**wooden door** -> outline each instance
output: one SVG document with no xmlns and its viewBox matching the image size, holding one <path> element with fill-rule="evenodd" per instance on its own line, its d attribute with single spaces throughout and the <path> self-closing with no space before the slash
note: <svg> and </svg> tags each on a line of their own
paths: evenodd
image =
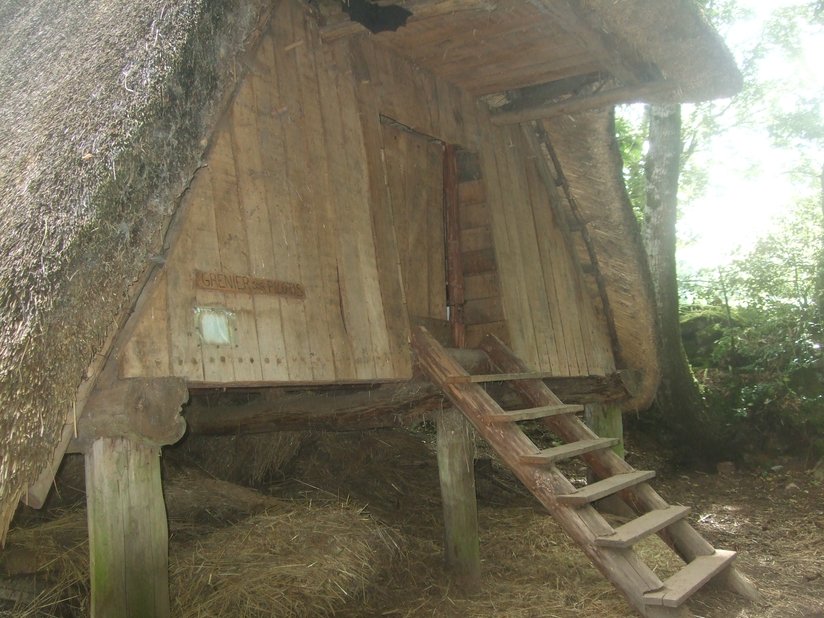
<svg viewBox="0 0 824 618">
<path fill-rule="evenodd" d="M 443 188 L 443 167 L 444 145 L 441 141 L 412 131 L 402 126 L 385 122 L 382 126 L 385 169 L 386 179 L 399 256 L 401 274 L 408 313 L 411 322 L 432 326 L 445 325 L 447 320 Z"/>
</svg>

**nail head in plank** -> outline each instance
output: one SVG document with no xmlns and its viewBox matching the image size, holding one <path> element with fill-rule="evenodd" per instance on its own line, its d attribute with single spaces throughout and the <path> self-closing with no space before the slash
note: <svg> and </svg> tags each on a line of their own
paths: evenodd
<svg viewBox="0 0 824 618">
<path fill-rule="evenodd" d="M 648 605 L 662 605 L 666 607 L 679 607 L 695 592 L 716 575 L 729 566 L 736 557 L 736 552 L 718 549 L 713 555 L 699 556 L 665 581 L 663 588 L 643 595 L 644 603 Z"/>
<path fill-rule="evenodd" d="M 635 471 L 629 473 L 619 474 L 586 486 L 572 494 L 560 495 L 557 498 L 560 503 L 567 504 L 571 506 L 583 506 L 590 503 L 627 488 L 646 481 L 654 477 L 655 471 Z"/>
<path fill-rule="evenodd" d="M 534 455 L 524 455 L 520 457 L 521 462 L 525 464 L 535 464 L 537 465 L 548 464 L 567 459 L 592 451 L 611 447 L 618 443 L 620 439 L 614 438 L 600 438 L 591 440 L 583 440 L 562 445 L 557 447 L 546 449 Z"/>
<path fill-rule="evenodd" d="M 617 528 L 613 535 L 597 537 L 594 542 L 600 546 L 626 548 L 646 537 L 657 532 L 673 523 L 682 519 L 689 513 L 690 508 L 685 506 L 670 506 L 664 509 L 653 510 Z"/>
</svg>

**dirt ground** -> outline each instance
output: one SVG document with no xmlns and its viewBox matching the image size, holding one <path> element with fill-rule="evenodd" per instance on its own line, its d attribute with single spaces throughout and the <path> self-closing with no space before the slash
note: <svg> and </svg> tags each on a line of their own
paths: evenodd
<svg viewBox="0 0 824 618">
<path fill-rule="evenodd" d="M 540 506 L 494 458 L 481 452 L 476 463 L 484 584 L 482 594 L 467 599 L 453 588 L 441 562 L 442 517 L 436 466 L 431 435 L 398 431 L 322 435 L 305 448 L 291 479 L 268 488 L 273 495 L 349 501 L 362 506 L 369 514 L 397 531 L 405 543 L 401 557 L 387 569 L 366 595 L 337 614 L 344 616 L 418 616 L 619 617 L 636 615 L 567 539 Z M 636 468 L 660 470 L 654 485 L 672 504 L 692 505 L 690 520 L 716 547 L 737 550 L 739 568 L 754 580 L 763 596 L 761 603 L 752 604 L 720 589 L 700 593 L 690 606 L 695 615 L 707 618 L 824 617 L 824 483 L 788 460 L 773 471 L 727 470 L 722 474 L 668 470 L 666 461 L 647 452 L 635 452 L 630 442 L 627 458 Z M 679 563 L 656 537 L 638 550 L 666 577 Z"/>
<path fill-rule="evenodd" d="M 342 547 L 349 532 L 374 545 L 358 549 L 372 564 L 360 574 L 333 555 L 327 567 L 353 585 L 338 590 L 322 614 L 353 618 L 387 616 L 394 617 L 628 618 L 636 614 L 565 536 L 534 498 L 479 444 L 476 467 L 483 578 L 483 591 L 469 598 L 456 589 L 442 563 L 442 510 L 433 434 L 425 428 L 420 431 L 389 430 L 311 435 L 277 481 L 258 486 L 259 494 L 212 478 L 216 471 L 190 476 L 192 461 L 180 462 L 171 451 L 164 458 L 166 494 L 172 533 L 172 563 L 202 570 L 214 539 L 241 552 L 249 544 L 245 527 L 263 513 L 273 518 L 275 502 L 291 524 L 272 524 L 260 542 L 278 549 L 260 554 L 269 562 L 260 591 L 271 589 L 272 573 L 283 573 L 280 606 L 242 612 L 242 616 L 318 616 L 305 601 L 292 603 L 290 587 L 310 599 L 305 577 L 328 557 L 322 552 L 309 560 L 294 539 L 317 535 L 317 516 L 329 518 L 329 533 Z M 637 449 L 629 438 L 627 459 L 637 468 L 657 470 L 653 485 L 672 504 L 691 505 L 690 521 L 717 547 L 738 551 L 738 567 L 755 582 L 763 597 L 760 603 L 750 603 L 724 590 L 702 591 L 689 605 L 695 615 L 704 618 L 824 618 L 824 480 L 790 460 L 770 461 L 757 470 L 722 469 L 723 474 L 673 469 L 649 444 Z M 78 553 L 78 578 L 87 573 L 82 486 L 82 460 L 57 479 L 63 510 L 72 502 L 78 524 L 67 547 Z M 664 579 L 681 563 L 656 536 L 635 546 L 645 561 Z M 50 608 L 47 613 L 0 611 L 1 616 L 73 616 L 85 614 Z M 223 548 L 215 546 L 223 561 L 214 572 L 225 577 L 239 568 Z M 50 519 L 49 513 L 29 514 L 16 524 L 29 525 Z M 228 615 L 182 609 L 180 616 Z M 569 477 L 583 477 L 585 468 L 572 466 L 566 470 Z M 87 595 L 88 585 L 78 581 L 74 588 Z M 289 575 L 285 569 L 297 566 L 301 569 Z M 36 529 L 32 538 L 44 538 Z"/>
</svg>

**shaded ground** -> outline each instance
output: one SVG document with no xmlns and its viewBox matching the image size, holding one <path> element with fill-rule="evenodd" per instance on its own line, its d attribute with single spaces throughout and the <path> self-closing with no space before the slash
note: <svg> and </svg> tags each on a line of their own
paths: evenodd
<svg viewBox="0 0 824 618">
<path fill-rule="evenodd" d="M 533 499 L 491 455 L 479 448 L 476 470 L 484 580 L 483 593 L 464 599 L 453 587 L 441 561 L 442 512 L 432 434 L 396 430 L 315 435 L 302 444 L 284 480 L 261 487 L 261 494 L 210 478 L 174 464 L 174 452 L 168 458 L 165 484 L 172 531 L 171 557 L 173 584 L 188 589 L 205 586 L 183 607 L 179 593 L 175 616 L 286 616 L 497 617 L 622 618 L 636 615 Z M 705 618 L 824 618 L 824 483 L 790 462 L 767 472 L 727 470 L 725 475 L 668 470 L 665 459 L 630 445 L 628 459 L 636 468 L 660 471 L 654 485 L 671 503 L 693 505 L 690 521 L 716 546 L 739 551 L 739 568 L 754 579 L 763 594 L 762 603 L 750 604 L 725 591 L 711 590 L 698 596 L 690 606 L 695 614 Z M 85 520 L 82 510 L 82 461 L 74 461 L 74 471 L 64 470 L 60 478 L 61 501 L 53 513 L 22 513 L 16 525 L 30 526 L 10 535 L 10 541 L 29 535 L 28 558 L 36 564 L 61 559 L 73 578 L 54 599 L 75 595 L 68 606 L 52 605 L 38 612 L 2 611 L 3 616 L 83 616 L 87 607 Z M 662 579 L 674 571 L 680 563 L 656 536 L 636 548 Z M 568 468 L 568 477 L 582 477 L 584 468 Z M 221 589 L 227 597 L 203 603 Z M 323 599 L 321 581 L 333 586 Z M 211 611 L 219 602 L 233 611 Z M 59 523 L 61 535 L 46 532 Z"/>
<path fill-rule="evenodd" d="M 402 556 L 383 576 L 379 584 L 368 591 L 366 601 L 353 603 L 338 615 L 355 616 L 534 616 L 627 617 L 636 615 L 573 546 L 531 496 L 525 493 L 509 472 L 483 453 L 476 467 L 485 591 L 473 599 L 463 599 L 453 590 L 441 563 L 441 508 L 435 459 L 429 435 L 391 431 L 364 434 L 329 434 L 318 438 L 299 457 L 294 479 L 269 488 L 275 494 L 352 501 L 400 534 L 406 543 Z M 824 617 L 824 486 L 807 472 L 787 466 L 776 472 L 762 473 L 733 471 L 725 475 L 667 471 L 665 462 L 630 452 L 628 457 L 636 468 L 661 470 L 654 485 L 671 503 L 692 505 L 690 520 L 715 546 L 739 551 L 738 567 L 755 580 L 764 597 L 760 604 L 751 604 L 727 592 L 711 590 L 698 596 L 690 607 L 697 615 L 709 618 Z M 656 537 L 640 547 L 641 554 L 665 577 L 678 565 Z"/>
</svg>

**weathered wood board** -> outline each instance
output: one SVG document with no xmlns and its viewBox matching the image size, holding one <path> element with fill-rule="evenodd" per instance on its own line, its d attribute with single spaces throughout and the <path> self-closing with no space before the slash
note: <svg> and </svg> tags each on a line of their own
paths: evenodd
<svg viewBox="0 0 824 618">
<path fill-rule="evenodd" d="M 605 324 L 593 309 L 572 249 L 554 220 L 549 200 L 518 128 L 494 127 L 474 96 L 418 67 L 381 44 L 381 37 L 357 36 L 322 42 L 315 20 L 295 1 L 280 3 L 232 103 L 210 141 L 205 161 L 182 201 L 179 231 L 161 274 L 146 291 L 131 339 L 119 358 L 122 377 L 179 376 L 196 385 L 296 384 L 385 381 L 411 378 L 410 318 L 446 319 L 440 158 L 444 144 L 454 144 L 471 154 L 478 173 L 462 179 L 459 186 L 463 270 L 466 283 L 467 342 L 470 346 L 490 331 L 502 337 L 535 369 L 563 376 L 611 374 L 615 368 Z M 409 128 L 405 132 L 381 120 L 387 117 Z"/>
</svg>

